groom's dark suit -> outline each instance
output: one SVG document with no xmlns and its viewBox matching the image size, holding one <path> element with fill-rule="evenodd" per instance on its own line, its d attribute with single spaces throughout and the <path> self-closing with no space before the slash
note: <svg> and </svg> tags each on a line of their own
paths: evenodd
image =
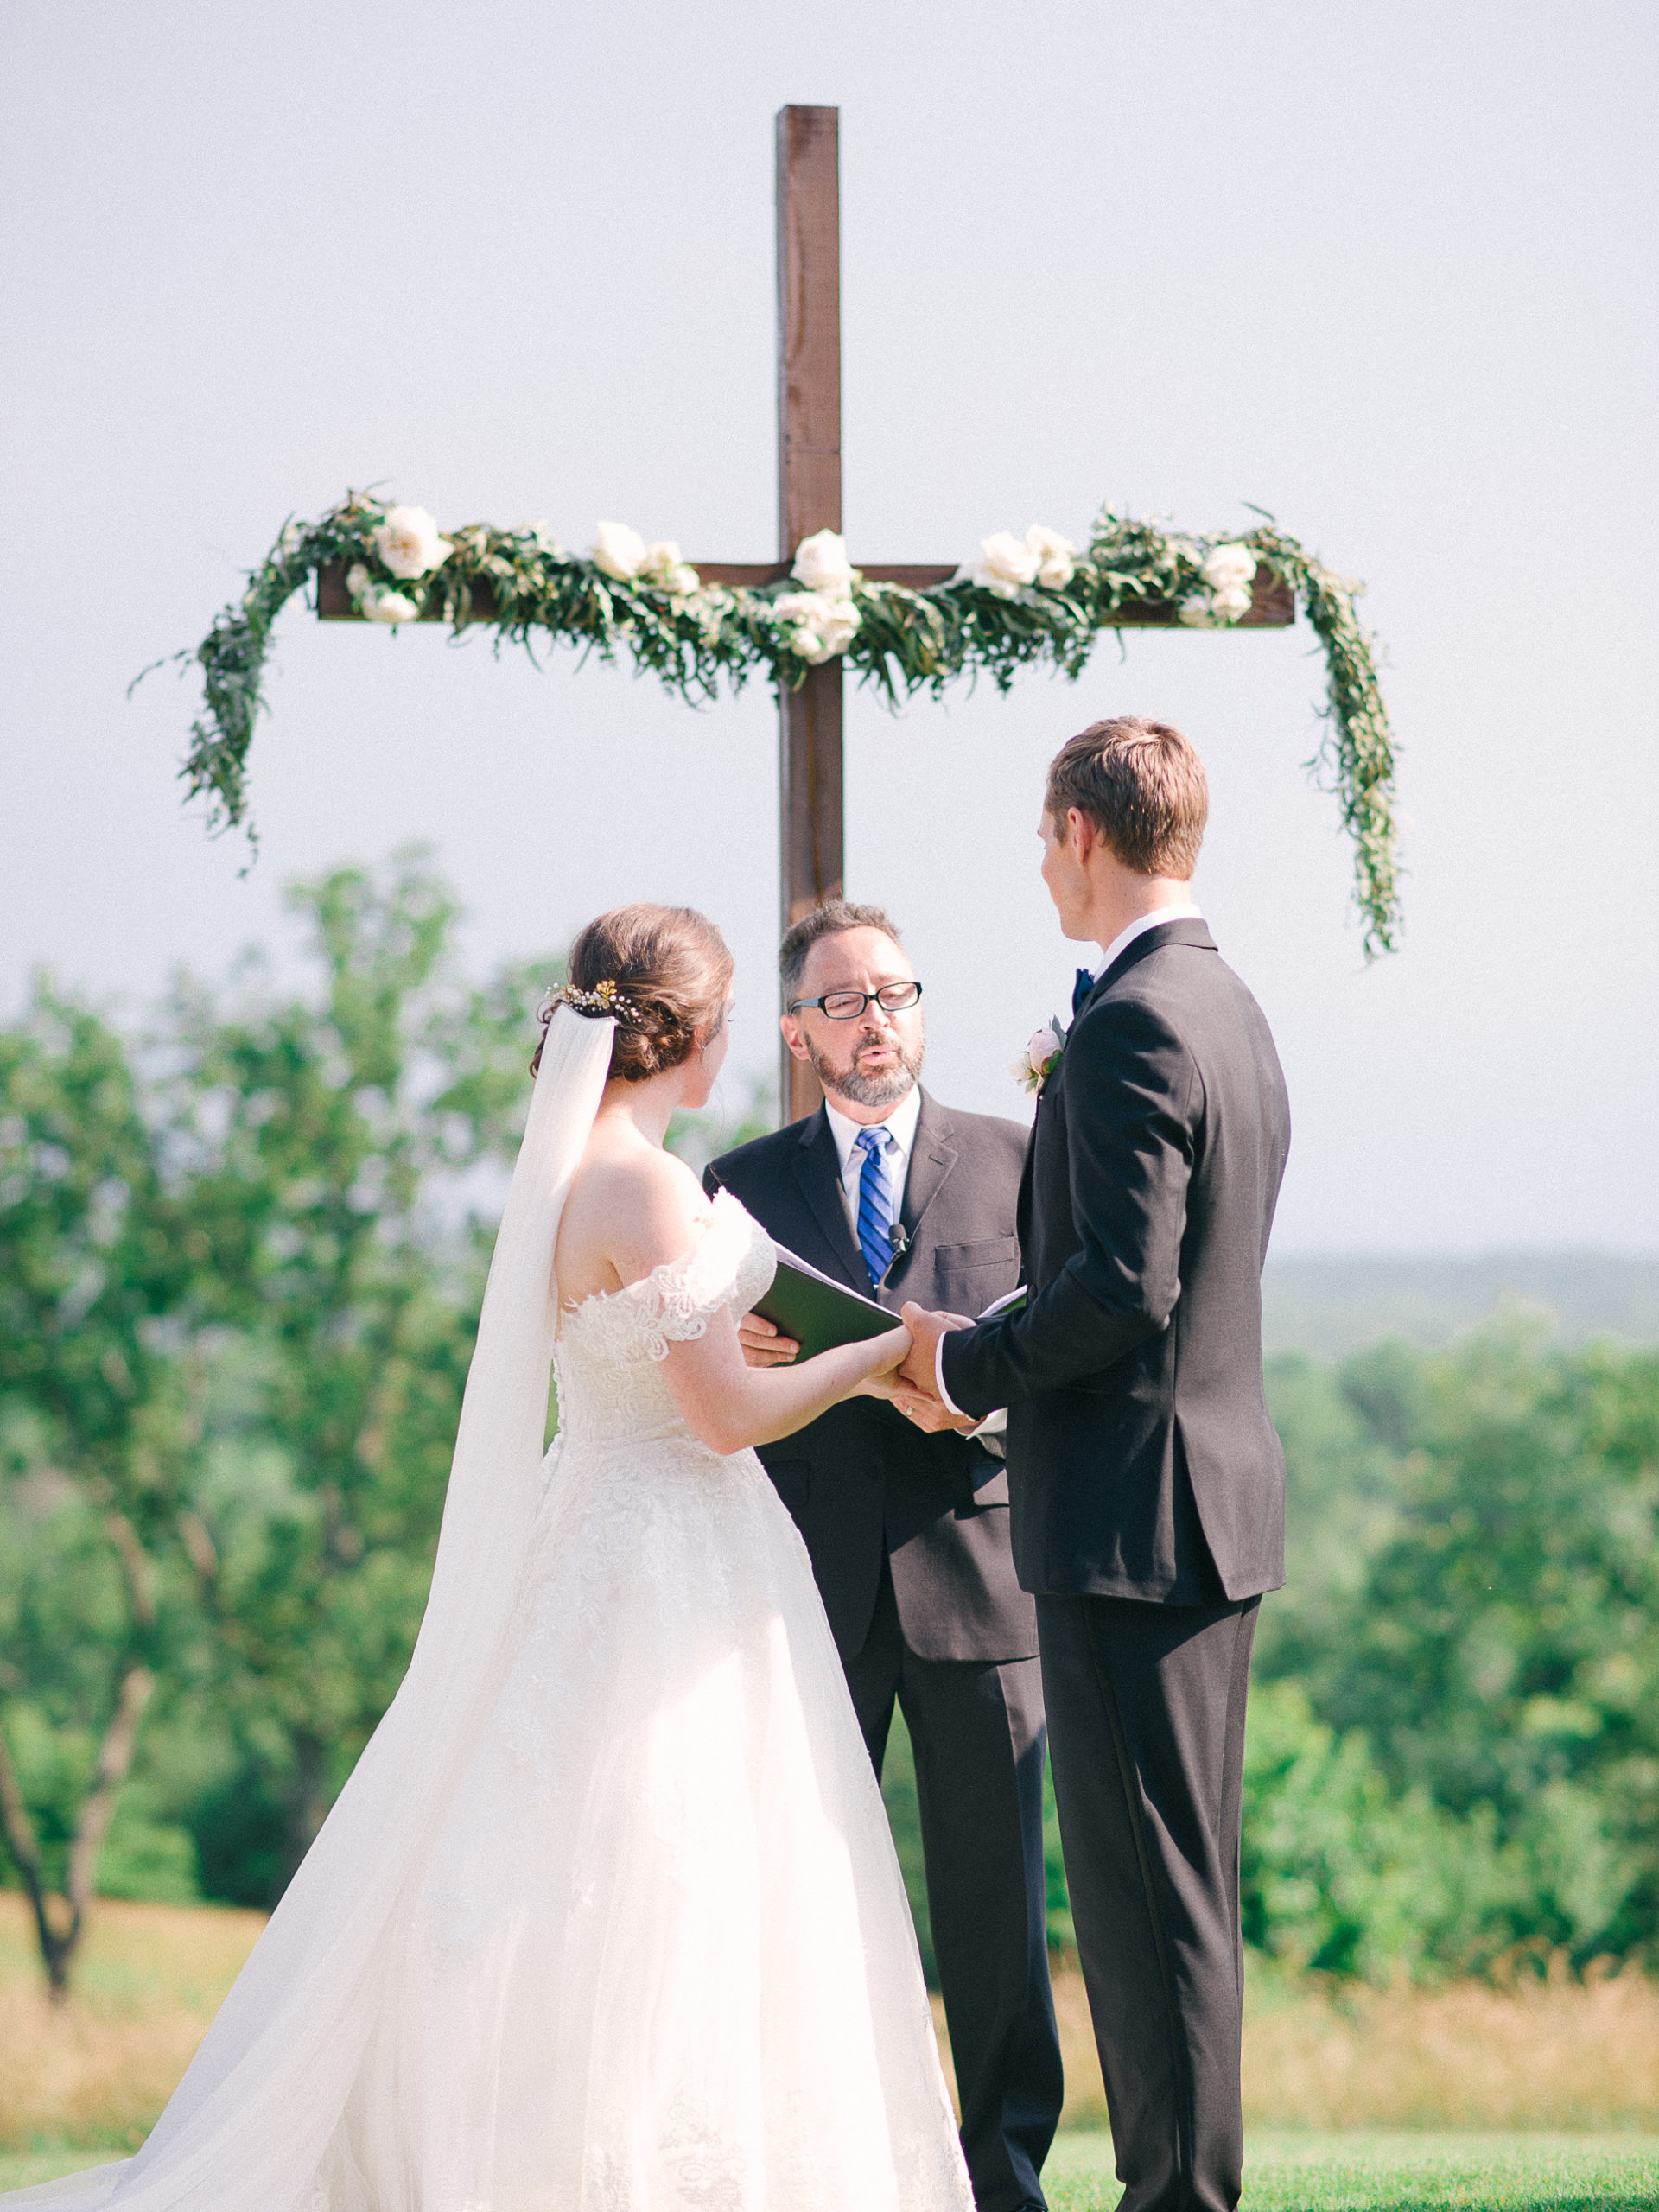
<svg viewBox="0 0 1659 2212">
<path fill-rule="evenodd" d="M 962 2137 L 980 2212 L 1007 2212 L 1042 2200 L 1038 2176 L 1059 2115 L 1063 2081 L 1046 1961 L 1042 1786 L 1045 1741 L 1034 1604 L 1020 1588 L 1009 1548 L 1007 1478 L 1001 1460 L 960 1433 L 924 1434 L 883 1401 L 859 1396 L 760 1453 L 804 1537 L 867 1743 L 880 1774 L 896 1697 L 914 1747 L 931 1921 L 963 2112 Z M 1020 1280 L 1015 1212 L 1026 1131 L 1012 1122 L 944 1109 L 924 1091 L 899 1210 L 908 1242 L 874 1295 L 893 1309 L 907 1299 L 973 1314 Z M 842 1189 L 841 1160 L 823 1108 L 810 1117 L 715 1160 L 707 1179 L 728 1188 L 780 1243 L 819 1269 L 868 1295 L 873 1289 Z"/>
<path fill-rule="evenodd" d="M 1040 1099 L 1021 1188 L 1020 1229 L 1032 1294 L 1027 1311 L 944 1339 L 941 1372 L 950 1399 L 966 1413 L 1007 1405 L 1014 1554 L 1022 1585 L 1037 1595 L 1046 1700 L 1071 1904 L 1102 2059 L 1126 2212 L 1230 2212 L 1238 2201 L 1243 2153 L 1238 2070 L 1242 1981 L 1236 1875 L 1245 1696 L 1256 1604 L 1283 1580 L 1284 1459 L 1262 1395 L 1260 1276 L 1290 1137 L 1287 1097 L 1267 1021 L 1198 919 L 1157 925 L 1129 943 L 1093 986 Z"/>
</svg>

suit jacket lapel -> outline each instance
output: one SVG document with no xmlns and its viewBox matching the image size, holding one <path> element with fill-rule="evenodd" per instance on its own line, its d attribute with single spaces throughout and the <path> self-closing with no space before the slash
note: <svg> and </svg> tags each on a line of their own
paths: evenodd
<svg viewBox="0 0 1659 2212">
<path fill-rule="evenodd" d="M 957 1163 L 957 1153 L 950 1140 L 951 1126 L 945 1112 L 923 1090 L 918 1122 L 912 1148 L 899 1217 L 909 1241 L 905 1253 L 895 1261 L 886 1279 L 886 1290 L 894 1290 L 909 1265 L 922 1219 Z"/>
<path fill-rule="evenodd" d="M 797 1182 L 848 1287 L 868 1294 L 869 1276 L 842 1200 L 839 1156 L 824 1109 L 821 1105 L 804 1130 L 792 1162 Z"/>
</svg>

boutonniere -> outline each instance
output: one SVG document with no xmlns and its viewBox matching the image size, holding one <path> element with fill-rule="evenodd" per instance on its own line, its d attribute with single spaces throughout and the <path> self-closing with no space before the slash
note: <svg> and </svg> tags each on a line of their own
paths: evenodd
<svg viewBox="0 0 1659 2212">
<path fill-rule="evenodd" d="M 1019 1056 L 1011 1064 L 1011 1072 L 1027 1093 L 1039 1095 L 1059 1062 L 1067 1033 L 1057 1016 L 1034 1033 Z"/>
</svg>

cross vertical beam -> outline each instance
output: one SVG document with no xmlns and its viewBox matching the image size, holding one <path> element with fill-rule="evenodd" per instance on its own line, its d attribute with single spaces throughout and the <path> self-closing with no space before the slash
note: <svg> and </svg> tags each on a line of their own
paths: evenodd
<svg viewBox="0 0 1659 2212">
<path fill-rule="evenodd" d="M 802 539 L 822 529 L 842 531 L 838 110 L 793 105 L 782 108 L 776 118 L 779 555 L 787 565 Z M 842 667 L 838 656 L 810 670 L 801 690 L 781 694 L 779 767 L 781 926 L 785 929 L 821 902 L 844 895 Z M 812 1111 L 823 1094 L 810 1068 L 783 1048 L 779 1099 L 785 1121 Z"/>
</svg>

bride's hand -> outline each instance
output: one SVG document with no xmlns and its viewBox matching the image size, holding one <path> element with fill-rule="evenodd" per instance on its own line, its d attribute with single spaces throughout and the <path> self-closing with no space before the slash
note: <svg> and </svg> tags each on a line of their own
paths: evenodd
<svg viewBox="0 0 1659 2212">
<path fill-rule="evenodd" d="M 912 1341 L 908 1329 L 898 1327 L 868 1341 L 863 1349 L 871 1358 L 871 1369 L 855 1388 L 854 1395 L 866 1395 L 892 1399 L 899 1387 L 897 1370 L 910 1351 Z"/>
</svg>

